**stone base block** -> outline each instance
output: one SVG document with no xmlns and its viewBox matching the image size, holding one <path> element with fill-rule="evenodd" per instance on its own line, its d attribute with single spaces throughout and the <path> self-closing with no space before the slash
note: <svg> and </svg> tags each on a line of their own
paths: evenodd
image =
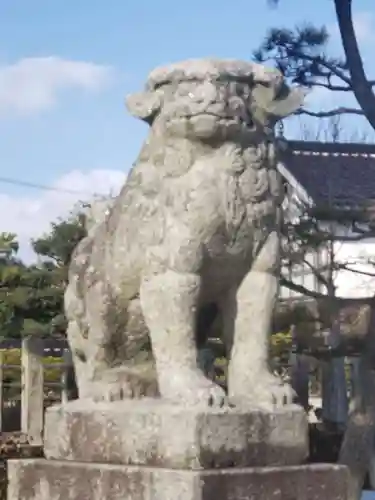
<svg viewBox="0 0 375 500">
<path fill-rule="evenodd" d="M 206 471 L 191 470 L 187 471 L 133 466 L 90 464 L 65 461 L 50 461 L 42 459 L 10 460 L 8 468 L 8 500 L 186 500 L 349 500 L 347 468 L 328 464 L 291 467 L 221 469 Z"/>
<path fill-rule="evenodd" d="M 200 409 L 174 405 L 157 400 L 145 400 L 109 403 L 93 403 L 83 400 L 79 400 L 49 408 L 46 413 L 44 447 L 46 458 L 71 461 L 154 466 L 183 469 L 201 469 L 223 467 L 238 467 L 276 465 L 298 465 L 304 462 L 308 454 L 308 426 L 305 413 L 299 406 L 293 406 L 270 413 L 233 408 L 219 409 Z"/>
</svg>

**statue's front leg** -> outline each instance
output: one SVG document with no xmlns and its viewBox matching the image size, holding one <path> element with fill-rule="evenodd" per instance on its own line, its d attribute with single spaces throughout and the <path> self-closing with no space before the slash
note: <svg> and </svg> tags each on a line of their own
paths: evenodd
<svg viewBox="0 0 375 500">
<path fill-rule="evenodd" d="M 289 385 L 283 384 L 281 380 L 270 372 L 269 363 L 269 340 L 273 313 L 276 301 L 278 297 L 279 283 L 278 265 L 279 261 L 278 246 L 278 237 L 276 233 L 271 233 L 248 274 L 244 279 L 237 292 L 237 311 L 234 326 L 234 340 L 228 370 L 228 391 L 230 400 L 236 404 L 246 404 L 268 408 L 292 403 L 294 393 Z"/>
<path fill-rule="evenodd" d="M 201 283 L 199 272 L 201 262 L 199 243 L 195 244 L 193 237 L 180 230 L 169 240 L 174 243 L 160 248 L 149 249 L 148 266 L 141 283 L 140 296 L 143 314 L 150 332 L 151 343 L 156 366 L 160 393 L 162 397 L 183 404 L 191 405 L 200 404 L 214 406 L 223 406 L 225 399 L 225 392 L 216 384 L 207 378 L 198 366 L 198 354 L 196 342 L 196 321 L 199 302 Z"/>
<path fill-rule="evenodd" d="M 198 365 L 198 353 L 195 342 L 195 319 L 200 283 L 200 277 L 194 274 L 177 272 L 172 269 L 165 272 L 150 276 L 143 280 L 140 292 L 143 313 L 150 332 L 153 353 L 155 358 L 160 393 L 163 398 L 187 405 L 203 404 L 210 406 L 223 406 L 225 398 L 225 393 L 220 387 L 206 377 Z"/>
</svg>

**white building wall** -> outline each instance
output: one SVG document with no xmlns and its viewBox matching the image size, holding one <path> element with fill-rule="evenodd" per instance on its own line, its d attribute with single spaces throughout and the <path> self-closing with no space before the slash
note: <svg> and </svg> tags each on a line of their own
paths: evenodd
<svg viewBox="0 0 375 500">
<path fill-rule="evenodd" d="M 369 297 L 375 295 L 375 239 L 368 240 L 370 241 L 354 242 L 338 242 L 334 244 L 334 250 L 336 262 L 342 263 L 357 271 L 355 272 L 344 270 L 337 271 L 334 276 L 334 284 L 336 288 L 336 295 L 340 297 L 351 298 Z M 295 265 L 292 270 L 284 269 L 284 275 L 290 279 L 296 284 L 301 285 L 310 290 L 325 292 L 324 288 L 320 285 L 307 265 Z M 299 293 L 282 287 L 280 293 L 280 298 L 287 298 L 300 295 Z M 365 263 L 369 258 L 374 260 L 374 264 Z M 313 261 L 314 257 L 311 253 L 308 259 Z M 365 274 L 373 274 L 374 276 L 370 276 Z"/>
<path fill-rule="evenodd" d="M 283 268 L 283 273 L 285 277 L 297 285 L 300 285 L 310 290 L 315 291 L 320 291 L 319 285 L 313 273 L 307 264 L 295 264 L 292 269 Z M 280 298 L 287 298 L 302 295 L 295 291 L 289 289 L 285 287 L 281 287 L 280 292 Z M 316 256 L 312 253 L 305 256 L 306 260 L 314 263 L 315 266 Z"/>
<path fill-rule="evenodd" d="M 334 243 L 334 258 L 337 263 L 350 267 L 351 271 L 342 269 L 334 273 L 334 284 L 336 288 L 336 295 L 340 297 L 352 298 L 367 297 L 375 295 L 375 238 L 355 242 L 339 241 Z M 294 283 L 302 285 L 310 290 L 323 292 L 325 291 L 319 283 L 310 269 L 308 265 L 296 264 L 292 270 L 283 269 L 285 276 L 293 280 Z M 327 252 L 321 252 L 319 256 L 312 253 L 305 257 L 316 269 L 319 268 L 319 263 L 316 259 L 320 259 L 320 265 L 327 261 Z M 300 294 L 282 287 L 279 295 L 283 298 L 295 296 Z M 337 233 L 342 235 L 345 231 L 346 237 L 350 234 L 348 230 L 337 226 Z M 369 262 L 371 259 L 374 263 Z"/>
<path fill-rule="evenodd" d="M 301 209 L 309 203 L 307 194 L 302 190 L 298 184 L 290 180 L 283 206 L 284 212 L 284 217 L 292 221 L 294 220 L 297 222 L 302 213 Z M 320 288 L 316 278 L 307 264 L 299 263 L 298 264 L 294 264 L 292 269 L 284 268 L 283 273 L 284 276 L 295 284 L 300 285 L 310 290 L 320 291 Z M 305 259 L 315 268 L 318 268 L 321 256 L 314 252 L 305 255 Z M 285 287 L 280 287 L 280 298 L 288 298 L 301 295 L 300 293 Z"/>
<path fill-rule="evenodd" d="M 337 271 L 334 275 L 334 283 L 336 287 L 336 295 L 340 297 L 355 298 L 373 296 L 375 292 L 375 238 L 368 238 L 357 241 L 347 241 L 350 237 L 359 236 L 348 227 L 330 223 L 330 230 L 334 229 L 335 237 L 342 240 L 334 243 L 333 252 L 335 261 L 346 265 L 354 271 L 344 270 Z M 313 291 L 327 292 L 318 281 L 307 264 L 295 264 L 292 269 L 283 269 L 283 274 L 295 283 Z M 300 197 L 297 185 L 294 189 L 290 189 L 284 206 L 286 216 L 292 218 L 298 217 L 298 206 L 301 206 Z M 305 256 L 306 260 L 316 269 L 328 262 L 329 255 L 326 249 L 318 253 L 312 252 Z M 301 294 L 283 287 L 280 290 L 280 298 L 288 298 Z M 367 261 L 373 259 L 373 265 Z M 355 274 L 354 270 L 359 271 Z"/>
<path fill-rule="evenodd" d="M 337 288 L 337 295 L 341 297 L 346 297 L 355 298 L 372 296 L 375 294 L 375 239 L 367 239 L 367 240 L 356 242 L 351 242 L 335 243 L 335 249 L 336 261 L 343 263 L 352 269 L 358 271 L 357 273 L 351 271 L 341 270 L 335 275 L 335 284 Z M 369 258 L 373 260 L 374 264 L 368 263 Z M 374 276 L 369 276 L 361 273 L 373 274 Z"/>
</svg>

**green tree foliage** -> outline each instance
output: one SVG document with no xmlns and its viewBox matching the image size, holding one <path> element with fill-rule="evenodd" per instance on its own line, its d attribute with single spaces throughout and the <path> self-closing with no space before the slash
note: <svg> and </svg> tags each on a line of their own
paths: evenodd
<svg viewBox="0 0 375 500">
<path fill-rule="evenodd" d="M 0 233 L 0 260 L 8 259 L 12 259 L 17 252 L 19 247 L 18 242 L 14 233 L 7 233 L 3 232 L 5 233 Z"/>
<path fill-rule="evenodd" d="M 60 220 L 51 224 L 50 232 L 37 239 L 32 241 L 32 246 L 36 254 L 44 258 L 53 263 L 57 267 L 66 269 L 71 259 L 72 253 L 77 244 L 86 234 L 85 225 L 84 227 L 85 218 L 82 212 L 72 214 L 67 220 Z"/>
<path fill-rule="evenodd" d="M 74 213 L 66 220 L 60 220 L 51 224 L 50 232 L 33 241 L 32 246 L 38 257 L 38 264 L 26 265 L 17 258 L 18 244 L 15 234 L 0 233 L 0 337 L 5 338 L 17 338 L 24 335 L 60 335 L 65 332 L 66 324 L 63 308 L 63 295 L 67 280 L 67 272 L 72 253 L 76 245 L 85 236 L 84 219 L 82 212 Z"/>
</svg>

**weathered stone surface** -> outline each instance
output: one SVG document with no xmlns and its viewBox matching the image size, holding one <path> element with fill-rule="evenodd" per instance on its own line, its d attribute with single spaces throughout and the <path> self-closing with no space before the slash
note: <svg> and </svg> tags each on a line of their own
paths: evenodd
<svg viewBox="0 0 375 500">
<path fill-rule="evenodd" d="M 146 86 L 148 90 L 154 90 L 163 85 L 173 83 L 177 84 L 184 82 L 212 79 L 213 80 L 228 77 L 234 80 L 238 78 L 249 82 L 254 79 L 259 82 L 282 85 L 283 79 L 281 73 L 275 72 L 273 68 L 268 68 L 263 65 L 257 63 L 232 59 L 191 59 L 184 61 L 157 68 L 151 72 L 148 78 Z"/>
<path fill-rule="evenodd" d="M 17 460 L 9 461 L 9 477 L 8 500 L 173 500 L 336 500 L 350 500 L 347 494 L 348 476 L 346 468 L 329 464 L 291 467 L 253 469 L 249 468 L 225 469 L 206 471 L 187 471 L 129 466 L 94 464 L 87 464 L 36 459 L 37 460 Z"/>
<path fill-rule="evenodd" d="M 260 405 L 268 409 L 292 402 L 293 392 L 268 370 L 268 338 L 273 309 L 278 295 L 280 260 L 280 231 L 281 205 L 284 193 L 277 167 L 274 127 L 277 121 L 293 113 L 303 103 L 303 91 L 288 87 L 279 71 L 248 62 L 228 60 L 205 59 L 187 61 L 159 69 L 151 73 L 144 91 L 127 99 L 129 112 L 150 124 L 149 134 L 123 188 L 103 218 L 91 226 L 88 237 L 81 241 L 72 259 L 65 299 L 65 307 L 69 325 L 67 334 L 72 350 L 80 397 L 109 401 L 142 396 L 128 374 L 140 365 L 146 361 L 156 361 L 157 372 L 153 372 L 160 395 L 165 399 L 183 404 L 221 407 L 226 401 L 226 392 L 206 376 L 198 366 L 196 338 L 198 317 L 205 308 L 215 305 L 224 319 L 222 335 L 231 358 L 228 370 L 228 394 L 233 404 Z"/>
<path fill-rule="evenodd" d="M 46 458 L 91 462 L 144 465 L 188 469 L 243 466 L 286 465 L 296 465 L 304 462 L 308 453 L 308 433 L 306 416 L 302 408 L 293 406 L 271 412 L 250 411 L 239 408 L 216 409 L 192 408 L 169 404 L 151 399 L 110 403 L 92 403 L 80 400 L 49 408 L 46 413 L 44 448 Z"/>
</svg>

